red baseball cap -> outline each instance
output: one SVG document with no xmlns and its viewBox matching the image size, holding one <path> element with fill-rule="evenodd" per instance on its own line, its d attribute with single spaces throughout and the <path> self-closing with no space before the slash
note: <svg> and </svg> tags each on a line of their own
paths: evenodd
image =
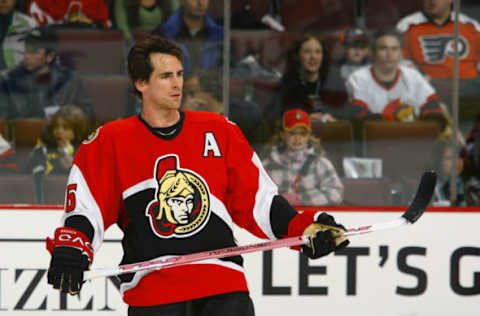
<svg viewBox="0 0 480 316">
<path fill-rule="evenodd" d="M 283 128 L 286 130 L 290 130 L 297 126 L 302 126 L 306 128 L 306 129 L 310 131 L 311 129 L 310 119 L 308 114 L 304 111 L 300 109 L 291 109 L 293 110 L 286 111 L 283 116 Z"/>
</svg>

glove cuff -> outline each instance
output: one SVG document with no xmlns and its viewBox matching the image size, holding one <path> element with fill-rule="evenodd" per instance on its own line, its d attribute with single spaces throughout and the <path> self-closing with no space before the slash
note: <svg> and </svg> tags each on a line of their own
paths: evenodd
<svg viewBox="0 0 480 316">
<path fill-rule="evenodd" d="M 317 216 L 323 212 L 321 211 L 301 211 L 289 222 L 288 229 L 288 237 L 294 237 L 304 235 L 306 229 L 314 222 Z"/>
<path fill-rule="evenodd" d="M 61 246 L 66 247 L 70 247 L 75 248 L 81 250 L 83 254 L 87 255 L 90 261 L 90 263 L 93 262 L 93 255 L 94 251 L 92 246 L 85 234 L 80 231 L 70 227 L 60 227 L 55 230 L 54 239 L 47 237 L 46 242 L 46 247 L 48 251 L 52 254 L 55 247 L 59 247 Z"/>
<path fill-rule="evenodd" d="M 295 237 L 304 235 L 306 228 L 312 224 L 314 218 L 317 213 L 322 213 L 319 211 L 300 211 L 293 218 L 289 223 L 288 228 L 288 237 Z M 302 248 L 299 246 L 294 246 L 290 248 L 298 251 Z"/>
</svg>

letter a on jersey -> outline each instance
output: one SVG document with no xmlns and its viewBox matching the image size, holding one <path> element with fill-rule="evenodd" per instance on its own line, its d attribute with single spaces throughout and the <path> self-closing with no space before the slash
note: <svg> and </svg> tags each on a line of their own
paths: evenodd
<svg viewBox="0 0 480 316">
<path fill-rule="evenodd" d="M 154 172 L 158 185 L 154 199 L 148 204 L 145 210 L 145 214 L 149 219 L 150 225 L 154 234 L 159 237 L 163 238 L 180 237 L 187 237 L 197 233 L 206 225 L 210 216 L 210 209 L 209 190 L 205 182 L 201 176 L 190 170 L 180 168 L 178 156 L 174 155 L 166 155 L 157 159 Z"/>
<path fill-rule="evenodd" d="M 205 135 L 205 142 L 204 146 L 203 157 L 208 157 L 210 153 L 210 150 L 213 154 L 213 157 L 220 157 L 222 156 L 216 140 L 213 133 L 211 132 L 206 132 Z"/>
</svg>

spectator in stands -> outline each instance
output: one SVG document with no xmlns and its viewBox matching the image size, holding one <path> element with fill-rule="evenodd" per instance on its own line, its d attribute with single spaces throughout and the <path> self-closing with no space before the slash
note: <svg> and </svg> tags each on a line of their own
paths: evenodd
<svg viewBox="0 0 480 316">
<path fill-rule="evenodd" d="M 345 53 L 339 60 L 333 63 L 329 71 L 324 90 L 324 99 L 328 98 L 328 103 L 340 106 L 347 104 L 348 95 L 346 90 L 345 83 L 349 76 L 355 71 L 370 64 L 369 38 L 365 30 L 361 28 L 348 28 L 340 35 L 340 41 L 344 49 Z"/>
<path fill-rule="evenodd" d="M 44 25 L 48 24 L 55 25 L 61 25 L 71 27 L 88 27 L 109 28 L 113 25 L 110 20 L 108 9 L 104 0 L 29 0 L 27 8 L 27 13 L 35 18 L 40 25 Z"/>
<path fill-rule="evenodd" d="M 88 121 L 82 109 L 74 105 L 65 105 L 52 117 L 44 132 L 41 136 L 32 154 L 32 171 L 34 176 L 38 171 L 46 175 L 53 174 L 68 174 L 73 162 L 73 158 L 76 151 L 82 140 L 87 136 L 88 128 Z"/>
<path fill-rule="evenodd" d="M 429 78 L 433 79 L 432 84 L 443 87 L 447 86 L 442 80 L 453 80 L 454 50 L 454 15 L 452 8 L 453 0 L 423 0 L 423 10 L 404 17 L 397 25 L 397 29 L 405 35 L 405 44 L 403 50 L 404 57 L 414 62 Z M 479 76 L 480 64 L 480 24 L 475 20 L 463 14 L 459 14 L 459 76 L 462 86 L 459 94 L 468 95 L 480 95 L 480 80 Z M 447 95 L 444 101 L 451 102 Z M 450 89 L 438 89 L 442 90 L 452 90 Z"/>
<path fill-rule="evenodd" d="M 23 55 L 25 48 L 23 38 L 25 34 L 37 26 L 36 21 L 32 18 L 15 9 L 18 0 L 4 0 L 0 2 L 0 42 L 2 55 L 0 59 L 0 71 L 11 68 L 19 64 L 23 59 Z"/>
<path fill-rule="evenodd" d="M 82 80 L 72 71 L 59 65 L 56 61 L 56 54 L 58 43 L 58 37 L 54 29 L 43 26 L 30 32 L 26 38 L 26 51 L 23 63 L 8 72 L 0 80 L 0 117 L 11 119 L 20 118 L 49 118 L 62 106 L 66 104 L 75 104 L 82 108 L 90 119 L 93 119 L 93 109 L 92 102 L 84 87 Z"/>
<path fill-rule="evenodd" d="M 433 162 L 433 168 L 437 173 L 437 181 L 433 203 L 436 206 L 467 206 L 465 195 L 465 181 L 467 180 L 468 174 L 466 167 L 468 165 L 466 148 L 463 147 L 456 151 L 450 142 L 445 140 L 439 140 L 434 146 L 432 154 Z M 451 173 L 452 169 L 456 169 L 456 197 L 452 203 L 450 199 L 451 192 L 450 187 Z M 453 165 L 453 160 L 456 154 L 457 156 L 457 166 Z"/>
<path fill-rule="evenodd" d="M 184 54 L 183 66 L 186 73 L 198 68 L 205 69 L 214 69 L 221 70 L 223 55 L 223 28 L 215 23 L 213 19 L 207 12 L 210 4 L 210 0 L 180 0 L 181 6 L 169 19 L 153 32 L 174 40 L 180 45 Z"/>
<path fill-rule="evenodd" d="M 115 21 L 117 26 L 123 33 L 126 41 L 129 42 L 133 40 L 133 32 L 138 31 L 151 31 L 158 27 L 163 22 L 176 10 L 179 8 L 179 0 L 117 0 L 114 4 Z"/>
<path fill-rule="evenodd" d="M 183 88 L 184 102 L 182 109 L 187 110 L 217 112 L 223 114 L 238 125 L 253 148 L 259 144 L 258 126 L 261 121 L 261 115 L 259 105 L 241 98 L 231 96 L 228 109 L 228 113 L 225 112 L 224 106 L 222 100 L 222 88 L 220 80 L 215 71 L 209 70 L 197 70 L 185 75 Z"/>
<path fill-rule="evenodd" d="M 186 75 L 185 74 L 183 90 L 184 102 L 182 108 L 188 110 L 213 112 L 222 114 L 224 111 L 222 101 L 222 90 L 219 82 L 213 73 L 209 73 L 208 71 L 198 70 L 200 71 L 194 71 Z"/>
<path fill-rule="evenodd" d="M 402 58 L 402 35 L 395 30 L 381 30 L 375 33 L 372 43 L 372 50 L 373 64 L 356 71 L 348 79 L 346 85 L 353 113 L 359 118 L 366 118 L 370 117 L 381 118 L 388 121 L 411 121 L 417 119 L 433 119 L 440 123 L 441 130 L 445 127 L 446 119 L 439 104 L 438 98 L 435 91 L 419 72 L 413 68 L 399 65 Z"/>
<path fill-rule="evenodd" d="M 18 172 L 18 169 L 16 159 L 16 155 L 14 150 L 8 141 L 4 139 L 3 135 L 0 132 L 0 174 L 9 174 Z"/>
<path fill-rule="evenodd" d="M 280 119 L 285 111 L 289 109 L 292 104 L 298 106 L 309 114 L 312 120 L 334 121 L 337 114 L 336 109 L 323 102 L 322 95 L 328 71 L 328 53 L 323 42 L 317 37 L 309 33 L 298 38 L 288 50 L 287 55 L 287 64 L 285 73 L 282 78 L 280 84 L 280 93 L 274 97 L 274 101 L 264 110 L 264 115 L 267 121 Z"/>
<path fill-rule="evenodd" d="M 342 203 L 344 187 L 332 163 L 324 156 L 317 140 L 312 137 L 310 119 L 308 114 L 303 110 L 295 108 L 284 112 L 279 142 L 272 149 L 269 156 L 263 162 L 264 166 L 278 186 L 279 193 L 287 199 L 292 205 L 337 205 Z"/>
</svg>

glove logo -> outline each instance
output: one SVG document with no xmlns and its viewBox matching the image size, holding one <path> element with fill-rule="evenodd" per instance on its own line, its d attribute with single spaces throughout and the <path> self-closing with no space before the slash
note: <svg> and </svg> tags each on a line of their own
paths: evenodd
<svg viewBox="0 0 480 316">
<path fill-rule="evenodd" d="M 155 235 L 161 238 L 182 237 L 187 237 L 197 233 L 206 225 L 210 216 L 210 193 L 205 181 L 197 174 L 190 170 L 180 168 L 178 162 L 178 156 L 174 155 L 166 155 L 157 159 L 154 173 L 158 184 L 155 196 L 156 198 L 149 203 L 145 210 L 145 214 L 149 219 L 151 228 Z"/>
</svg>

